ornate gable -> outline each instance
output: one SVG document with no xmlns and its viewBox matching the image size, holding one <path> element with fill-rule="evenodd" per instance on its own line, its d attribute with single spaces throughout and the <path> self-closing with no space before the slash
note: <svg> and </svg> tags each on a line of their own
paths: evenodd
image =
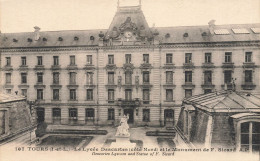
<svg viewBox="0 0 260 161">
<path fill-rule="evenodd" d="M 141 9 L 141 6 L 132 6 L 130 7 L 118 7 L 117 13 L 116 14 L 104 38 L 104 44 L 108 46 L 121 45 L 140 45 L 151 44 L 151 43 L 153 39 L 153 35 L 149 27 L 147 22 Z"/>
</svg>

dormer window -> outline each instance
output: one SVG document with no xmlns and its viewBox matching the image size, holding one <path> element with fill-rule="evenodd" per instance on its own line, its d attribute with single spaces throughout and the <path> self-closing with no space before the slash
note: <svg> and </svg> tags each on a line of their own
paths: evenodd
<svg viewBox="0 0 260 161">
<path fill-rule="evenodd" d="M 47 41 L 47 37 L 46 39 L 44 36 L 43 41 Z"/>
<path fill-rule="evenodd" d="M 27 39 L 28 42 L 32 42 L 32 39 L 30 38 Z"/>
<path fill-rule="evenodd" d="M 18 42 L 18 40 L 14 38 L 13 41 L 14 42 Z"/>
<path fill-rule="evenodd" d="M 94 36 L 90 36 L 90 40 L 94 41 L 95 37 L 94 39 Z"/>
<path fill-rule="evenodd" d="M 74 37 L 74 40 L 77 41 L 80 39 L 78 37 Z"/>
<path fill-rule="evenodd" d="M 63 39 L 64 38 L 60 37 L 59 36 L 58 41 L 63 41 Z"/>
<path fill-rule="evenodd" d="M 170 34 L 168 32 L 165 36 L 165 38 L 170 38 Z"/>
<path fill-rule="evenodd" d="M 203 31 L 202 36 L 207 36 L 207 34 L 208 33 L 204 32 Z"/>
<path fill-rule="evenodd" d="M 188 37 L 189 36 L 188 33 L 184 33 L 183 36 L 184 37 Z"/>
</svg>

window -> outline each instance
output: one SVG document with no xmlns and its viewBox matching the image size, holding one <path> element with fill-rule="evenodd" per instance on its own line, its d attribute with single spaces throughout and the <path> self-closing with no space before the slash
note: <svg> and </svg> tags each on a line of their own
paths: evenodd
<svg viewBox="0 0 260 161">
<path fill-rule="evenodd" d="M 60 73 L 57 72 L 53 73 L 53 84 L 59 84 L 59 74 Z"/>
<path fill-rule="evenodd" d="M 145 104 L 149 104 L 150 98 L 150 93 L 149 89 L 144 89 L 143 92 L 143 103 Z"/>
<path fill-rule="evenodd" d="M 149 61 L 149 54 L 143 54 L 143 63 L 147 63 L 148 65 Z"/>
<path fill-rule="evenodd" d="M 114 55 L 108 55 L 108 64 L 114 64 Z"/>
<path fill-rule="evenodd" d="M 114 72 L 109 72 L 108 75 L 108 84 L 114 84 Z"/>
<path fill-rule="evenodd" d="M 143 121 L 145 122 L 149 122 L 150 120 L 150 109 L 143 109 Z"/>
<path fill-rule="evenodd" d="M 6 93 L 11 94 L 11 91 L 13 90 L 9 89 L 6 89 Z"/>
<path fill-rule="evenodd" d="M 125 75 L 125 84 L 132 84 L 132 73 L 130 72 L 126 72 Z"/>
<path fill-rule="evenodd" d="M 93 99 L 93 89 L 87 89 L 87 101 L 92 101 Z"/>
<path fill-rule="evenodd" d="M 37 100 L 43 100 L 43 89 L 37 89 Z"/>
<path fill-rule="evenodd" d="M 245 62 L 252 62 L 252 52 L 246 52 L 245 55 Z"/>
<path fill-rule="evenodd" d="M 241 123 L 241 132 L 240 137 L 241 137 L 240 141 L 241 147 L 241 151 L 248 151 L 259 152 L 260 148 L 260 122 L 243 122 L 245 123 Z"/>
<path fill-rule="evenodd" d="M 6 84 L 12 83 L 11 82 L 11 73 L 6 73 Z"/>
<path fill-rule="evenodd" d="M 54 64 L 52 65 L 59 65 L 59 57 L 57 56 L 53 56 Z"/>
<path fill-rule="evenodd" d="M 37 83 L 43 83 L 43 73 L 37 73 Z"/>
<path fill-rule="evenodd" d="M 166 54 L 166 62 L 167 64 L 171 64 L 172 62 L 172 54 Z"/>
<path fill-rule="evenodd" d="M 171 89 L 166 89 L 166 101 L 173 101 L 173 90 Z"/>
<path fill-rule="evenodd" d="M 115 110 L 113 109 L 108 109 L 108 120 L 115 120 Z"/>
<path fill-rule="evenodd" d="M 27 97 L 27 89 L 21 89 L 21 92 L 23 96 Z"/>
<path fill-rule="evenodd" d="M 192 81 L 192 71 L 185 71 L 185 82 L 187 83 L 191 83 Z"/>
<path fill-rule="evenodd" d="M 230 63 L 232 60 L 232 53 L 230 52 L 226 52 L 225 55 L 225 61 L 226 63 Z"/>
<path fill-rule="evenodd" d="M 87 55 L 87 64 L 92 64 L 92 55 Z"/>
<path fill-rule="evenodd" d="M 246 70 L 245 73 L 245 83 L 252 83 L 252 70 Z"/>
<path fill-rule="evenodd" d="M 171 71 L 166 71 L 166 83 L 168 84 L 172 84 L 173 82 L 173 72 Z"/>
<path fill-rule="evenodd" d="M 70 100 L 76 100 L 76 89 L 70 89 Z"/>
<path fill-rule="evenodd" d="M 75 108 L 70 108 L 69 111 L 69 118 L 72 119 L 77 120 L 78 112 L 77 114 L 77 109 Z"/>
<path fill-rule="evenodd" d="M 204 92 L 204 94 L 207 94 L 212 92 L 212 90 L 210 89 L 205 89 Z"/>
<path fill-rule="evenodd" d="M 227 70 L 225 71 L 224 72 L 224 83 L 228 83 L 227 84 L 231 83 L 232 75 L 232 71 L 228 70 Z"/>
<path fill-rule="evenodd" d="M 54 124 L 58 123 L 59 124 L 60 123 L 61 115 L 61 109 L 59 108 L 53 108 L 52 110 L 53 122 Z"/>
<path fill-rule="evenodd" d="M 132 100 L 132 90 L 130 89 L 126 89 L 125 92 L 125 99 L 128 100 Z"/>
<path fill-rule="evenodd" d="M 59 89 L 53 89 L 53 100 L 59 100 Z"/>
<path fill-rule="evenodd" d="M 76 84 L 76 72 L 70 72 L 70 84 Z"/>
<path fill-rule="evenodd" d="M 52 109 L 53 113 L 52 113 L 54 118 L 57 117 L 61 117 L 61 109 L 59 108 L 54 108 Z"/>
<path fill-rule="evenodd" d="M 87 108 L 86 111 L 86 120 L 90 120 L 94 121 L 94 115 L 95 117 L 94 113 L 94 109 L 92 108 Z"/>
<path fill-rule="evenodd" d="M 126 63 L 126 64 L 130 64 L 131 62 L 131 54 L 127 54 L 125 55 Z"/>
<path fill-rule="evenodd" d="M 205 63 L 211 63 L 211 55 L 213 54 L 209 53 L 205 53 Z"/>
<path fill-rule="evenodd" d="M 108 92 L 108 101 L 114 101 L 114 89 L 109 89 Z"/>
<path fill-rule="evenodd" d="M 149 83 L 150 82 L 149 79 L 149 72 L 143 72 L 143 83 Z"/>
<path fill-rule="evenodd" d="M 21 82 L 22 84 L 26 84 L 27 82 L 27 73 L 21 73 Z"/>
<path fill-rule="evenodd" d="M 70 56 L 70 65 L 75 65 L 75 56 L 73 55 L 74 56 Z"/>
<path fill-rule="evenodd" d="M 11 66 L 11 57 L 6 57 L 6 66 Z"/>
<path fill-rule="evenodd" d="M 204 84 L 212 84 L 212 72 L 210 71 L 205 71 L 204 74 Z"/>
<path fill-rule="evenodd" d="M 192 63 L 192 53 L 185 53 L 185 63 Z"/>
<path fill-rule="evenodd" d="M 192 96 L 192 89 L 185 89 L 185 97 L 187 98 Z"/>
<path fill-rule="evenodd" d="M 21 57 L 21 64 L 22 66 L 26 66 L 26 57 Z"/>
<path fill-rule="evenodd" d="M 93 73 L 89 72 L 87 72 L 87 85 L 92 85 L 93 83 Z"/>
<path fill-rule="evenodd" d="M 37 65 L 42 65 L 43 64 L 42 61 L 42 56 L 37 56 Z"/>
</svg>

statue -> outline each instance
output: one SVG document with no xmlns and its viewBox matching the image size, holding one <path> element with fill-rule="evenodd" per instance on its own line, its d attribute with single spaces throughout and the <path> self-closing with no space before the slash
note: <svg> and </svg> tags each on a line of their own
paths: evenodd
<svg viewBox="0 0 260 161">
<path fill-rule="evenodd" d="M 116 134 L 116 136 L 124 136 L 129 137 L 130 135 L 128 131 L 129 127 L 129 124 L 128 126 L 127 122 L 129 118 L 129 114 L 126 115 L 125 115 L 121 118 L 120 122 L 120 126 L 118 126 Z"/>
</svg>

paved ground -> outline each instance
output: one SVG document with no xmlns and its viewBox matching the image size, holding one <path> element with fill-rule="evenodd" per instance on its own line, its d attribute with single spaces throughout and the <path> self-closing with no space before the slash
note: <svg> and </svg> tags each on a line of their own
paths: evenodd
<svg viewBox="0 0 260 161">
<path fill-rule="evenodd" d="M 91 126 L 93 127 L 85 126 L 75 126 L 57 125 L 52 125 L 47 128 L 64 129 L 72 129 L 91 130 L 97 129 L 100 130 L 107 130 L 108 134 L 106 135 L 94 135 L 94 137 L 91 142 L 86 146 L 88 147 L 102 147 L 107 139 L 115 139 L 116 127 L 112 127 L 108 126 L 99 127 Z M 130 139 L 133 140 L 139 140 L 143 142 L 143 146 L 146 147 L 158 147 L 157 138 L 158 137 L 150 136 L 146 136 L 146 132 L 149 131 L 161 130 L 165 130 L 165 128 L 143 127 L 136 127 L 134 128 L 130 128 L 130 135 L 131 133 Z M 12 140 L 11 140 L 6 144 L 5 145 L 9 146 L 13 144 L 14 145 L 29 145 L 30 143 L 30 133 L 26 133 Z"/>
</svg>

